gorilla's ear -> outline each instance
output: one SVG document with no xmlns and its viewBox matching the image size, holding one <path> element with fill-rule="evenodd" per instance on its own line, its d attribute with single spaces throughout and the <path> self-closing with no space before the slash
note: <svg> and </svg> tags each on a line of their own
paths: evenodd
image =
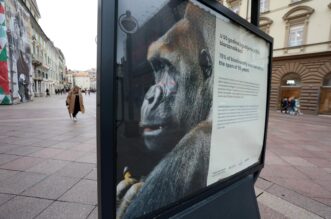
<svg viewBox="0 0 331 219">
<path fill-rule="evenodd" d="M 211 57 L 208 50 L 207 49 L 203 49 L 200 51 L 199 58 L 199 64 L 203 73 L 204 77 L 204 79 L 206 79 L 210 77 L 212 73 L 213 66 Z"/>
</svg>

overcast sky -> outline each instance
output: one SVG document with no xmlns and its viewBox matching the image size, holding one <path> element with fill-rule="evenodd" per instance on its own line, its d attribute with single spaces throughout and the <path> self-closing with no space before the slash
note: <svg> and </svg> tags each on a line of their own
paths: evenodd
<svg viewBox="0 0 331 219">
<path fill-rule="evenodd" d="M 54 42 L 55 46 L 61 49 L 66 59 L 68 69 L 75 70 L 85 70 L 96 67 L 96 46 L 95 38 L 97 35 L 97 0 L 36 0 L 41 14 L 40 24 L 47 36 Z"/>
</svg>

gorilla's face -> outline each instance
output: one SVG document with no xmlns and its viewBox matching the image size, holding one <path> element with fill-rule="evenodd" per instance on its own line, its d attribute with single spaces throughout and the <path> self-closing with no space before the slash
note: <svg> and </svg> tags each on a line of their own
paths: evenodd
<svg viewBox="0 0 331 219">
<path fill-rule="evenodd" d="M 211 105 L 211 92 L 209 84 L 212 71 L 212 60 L 210 56 L 204 40 L 200 31 L 193 26 L 185 17 L 174 26 L 162 37 L 150 46 L 148 52 L 148 60 L 151 64 L 154 72 L 155 84 L 147 91 L 141 110 L 141 126 L 144 130 L 143 134 L 146 145 L 149 149 L 161 152 L 167 152 L 173 148 L 183 136 L 187 132 L 199 122 L 205 120 L 208 115 Z"/>
</svg>

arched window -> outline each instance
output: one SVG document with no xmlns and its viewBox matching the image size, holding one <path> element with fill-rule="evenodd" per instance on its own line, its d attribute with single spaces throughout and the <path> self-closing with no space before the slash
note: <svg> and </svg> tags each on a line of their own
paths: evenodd
<svg viewBox="0 0 331 219">
<path fill-rule="evenodd" d="M 296 73 L 289 73 L 284 76 L 283 77 L 281 81 L 281 85 L 284 86 L 301 86 L 301 80 L 300 76 Z"/>
<path fill-rule="evenodd" d="M 239 14 L 240 10 L 241 2 L 241 0 L 227 0 L 227 5 L 228 3 L 229 7 L 234 13 Z"/>
<path fill-rule="evenodd" d="M 331 87 L 331 73 L 327 74 L 324 78 L 323 82 L 323 86 L 326 86 Z"/>
<path fill-rule="evenodd" d="M 260 17 L 259 25 L 260 29 L 266 33 L 268 33 L 269 35 L 270 27 L 273 22 L 270 18 L 264 17 Z"/>
<path fill-rule="evenodd" d="M 307 30 L 310 16 L 314 11 L 315 10 L 310 7 L 306 6 L 299 6 L 294 8 L 289 11 L 283 16 L 283 20 L 286 22 L 285 41 L 285 47 L 294 47 L 301 46 L 301 47 L 302 52 L 304 49 L 304 47 L 302 47 L 306 42 L 307 36 Z M 285 52 L 287 51 L 286 49 Z"/>
</svg>

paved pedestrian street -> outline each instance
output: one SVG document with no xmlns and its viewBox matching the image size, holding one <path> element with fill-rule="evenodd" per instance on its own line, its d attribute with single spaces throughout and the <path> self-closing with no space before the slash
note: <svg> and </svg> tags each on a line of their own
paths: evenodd
<svg viewBox="0 0 331 219">
<path fill-rule="evenodd" d="M 65 106 L 65 95 L 46 98 L 37 98 L 32 102 L 11 106 L 0 106 L 0 219 L 33 218 L 64 218 L 68 219 L 81 218 L 97 218 L 96 143 L 96 114 L 95 93 L 90 96 L 84 95 L 86 114 L 78 114 L 78 121 L 74 122 L 70 119 Z M 331 117 L 307 115 L 299 116 L 291 116 L 271 111 L 269 122 L 266 164 L 256 184 L 256 193 L 262 218 L 296 218 L 300 219 L 309 218 L 331 218 Z"/>
<path fill-rule="evenodd" d="M 78 113 L 78 122 L 71 121 L 65 106 L 66 95 L 53 96 L 49 98 L 37 98 L 32 102 L 11 106 L 0 106 L 0 219 L 19 218 L 25 219 L 34 218 L 42 219 L 47 218 L 64 218 L 68 219 L 81 218 L 97 218 L 96 148 L 96 118 L 95 95 L 87 96 L 83 94 L 86 110 L 85 114 Z"/>
<path fill-rule="evenodd" d="M 300 219 L 307 218 L 331 218 L 331 116 L 317 116 L 313 115 L 293 116 L 282 114 L 279 112 L 271 112 L 269 122 L 267 147 L 265 167 L 262 172 L 256 184 L 256 192 L 258 196 L 262 218 L 296 218 Z"/>
</svg>

